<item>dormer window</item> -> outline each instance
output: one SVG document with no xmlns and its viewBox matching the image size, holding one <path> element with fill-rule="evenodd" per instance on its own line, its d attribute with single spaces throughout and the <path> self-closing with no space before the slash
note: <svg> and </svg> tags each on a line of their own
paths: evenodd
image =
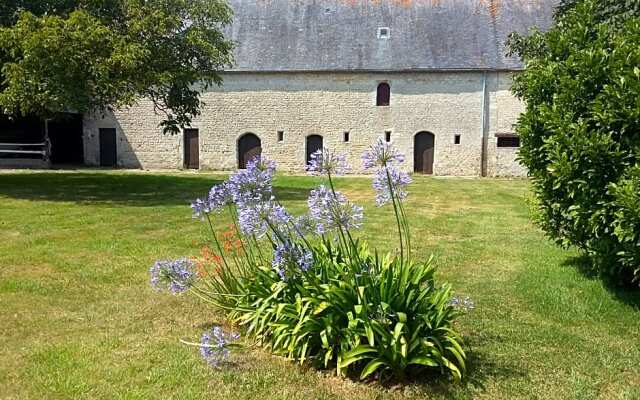
<svg viewBox="0 0 640 400">
<path fill-rule="evenodd" d="M 383 82 L 378 85 L 377 90 L 376 105 L 379 106 L 389 106 L 390 104 L 390 86 L 387 82 Z"/>
<path fill-rule="evenodd" d="M 389 39 L 390 37 L 390 28 L 388 27 L 379 27 L 377 33 L 378 40 L 379 39 Z"/>
</svg>

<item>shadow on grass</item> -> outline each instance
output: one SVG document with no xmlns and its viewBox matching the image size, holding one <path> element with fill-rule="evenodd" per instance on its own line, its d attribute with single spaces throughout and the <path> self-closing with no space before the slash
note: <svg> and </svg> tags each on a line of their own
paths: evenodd
<svg viewBox="0 0 640 400">
<path fill-rule="evenodd" d="M 6 196 L 10 198 L 37 201 L 55 201 L 94 204 L 104 203 L 131 206 L 189 205 L 196 197 L 204 197 L 212 186 L 221 182 L 224 177 L 173 175 L 145 174 L 124 174 L 73 172 L 71 173 L 58 173 L 11 174 L 0 175 L 0 196 Z M 309 192 L 309 188 L 280 186 L 274 188 L 279 199 L 284 201 L 295 200 L 306 200 Z"/>
<path fill-rule="evenodd" d="M 588 255 L 572 256 L 562 263 L 562 267 L 568 267 L 573 268 L 585 277 L 591 280 L 600 280 L 604 288 L 617 299 L 625 304 L 630 305 L 640 312 L 640 289 L 637 284 L 626 283 L 613 277 L 600 274 L 594 265 L 591 258 Z"/>
<path fill-rule="evenodd" d="M 408 370 L 406 376 L 401 380 L 391 377 L 380 381 L 377 376 L 364 381 L 360 380 L 356 373 L 346 375 L 353 383 L 367 385 L 373 384 L 389 390 L 395 390 L 408 387 L 416 389 L 421 393 L 429 397 L 435 395 L 445 398 L 457 398 L 461 395 L 466 398 L 471 392 L 482 391 L 486 389 L 487 382 L 492 381 L 515 380 L 528 377 L 527 371 L 521 369 L 514 365 L 500 364 L 490 361 L 488 356 L 476 350 L 467 348 L 466 372 L 461 382 L 455 382 L 449 377 L 444 376 L 436 369 L 413 368 Z"/>
<path fill-rule="evenodd" d="M 458 383 L 453 382 L 449 379 L 446 379 L 434 372 L 427 376 L 423 375 L 414 377 L 409 383 L 418 387 L 423 391 L 432 394 L 437 394 L 446 398 L 457 398 L 458 394 L 468 393 L 471 391 L 482 391 L 486 389 L 486 382 L 491 381 L 510 380 L 527 377 L 527 372 L 513 366 L 497 364 L 488 360 L 486 356 L 476 350 L 469 350 L 467 354 L 466 366 L 467 370 L 465 375 L 462 381 Z"/>
</svg>

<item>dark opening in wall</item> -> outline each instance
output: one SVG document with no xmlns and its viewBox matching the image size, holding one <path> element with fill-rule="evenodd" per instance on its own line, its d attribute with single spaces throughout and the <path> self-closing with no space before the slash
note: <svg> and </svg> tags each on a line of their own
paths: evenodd
<svg viewBox="0 0 640 400">
<path fill-rule="evenodd" d="M 461 142 L 461 134 L 460 136 L 459 134 L 454 136 L 454 144 L 459 145 Z"/>
<path fill-rule="evenodd" d="M 277 138 L 278 142 L 283 142 L 284 138 L 284 131 L 280 130 L 281 131 L 277 131 Z"/>
<path fill-rule="evenodd" d="M 501 136 L 503 137 L 498 137 L 497 142 L 497 147 L 502 148 L 516 148 L 520 147 L 520 138 L 516 136 Z"/>
<path fill-rule="evenodd" d="M 350 138 L 350 133 L 347 131 L 346 130 L 343 134 L 343 141 L 345 142 L 349 142 Z"/>
<path fill-rule="evenodd" d="M 391 142 L 391 131 L 385 131 L 385 141 L 387 142 Z"/>
<path fill-rule="evenodd" d="M 389 106 L 390 104 L 390 86 L 387 82 L 383 82 L 378 85 L 377 90 L 376 105 L 379 106 Z"/>
</svg>

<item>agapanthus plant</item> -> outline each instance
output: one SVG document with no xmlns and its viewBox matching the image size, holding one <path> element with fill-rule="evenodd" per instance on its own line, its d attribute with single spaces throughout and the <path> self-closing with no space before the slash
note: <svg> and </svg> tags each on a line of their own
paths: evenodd
<svg viewBox="0 0 640 400">
<path fill-rule="evenodd" d="M 391 143 L 387 142 L 380 138 L 377 142 L 368 149 L 363 155 L 363 165 L 366 169 L 375 170 L 374 174 L 373 187 L 376 192 L 376 205 L 381 206 L 391 202 L 396 218 L 400 247 L 400 258 L 405 259 L 405 252 L 407 253 L 407 257 L 411 257 L 411 238 L 409 226 L 403 204 L 403 200 L 407 197 L 406 187 L 411 183 L 411 178 L 407 172 L 401 170 L 400 166 L 406 158 L 394 148 Z"/>
<path fill-rule="evenodd" d="M 273 187 L 275 164 L 259 157 L 250 161 L 245 170 L 237 171 L 225 182 L 213 187 L 206 198 L 196 200 L 192 205 L 194 216 L 205 221 L 211 232 L 211 251 L 207 246 L 206 258 L 198 263 L 198 280 L 189 261 L 159 262 L 152 269 L 152 283 L 175 292 L 189 291 L 225 312 L 231 322 L 239 325 L 249 337 L 277 354 L 325 368 L 335 367 L 338 374 L 356 370 L 363 379 L 373 375 L 402 377 L 426 369 L 438 370 L 459 379 L 464 371 L 466 358 L 460 335 L 453 329 L 453 322 L 463 309 L 472 308 L 472 301 L 453 298 L 448 284 L 436 284 L 432 262 L 416 263 L 411 257 L 410 233 L 403 204 L 411 178 L 400 168 L 405 157 L 382 139 L 369 149 L 363 157 L 365 168 L 374 169 L 373 185 L 378 206 L 392 204 L 395 214 L 400 242 L 399 254 L 380 255 L 377 250 L 369 251 L 365 242 L 355 235 L 364 222 L 363 208 L 352 203 L 335 186 L 334 177 L 350 171 L 345 155 L 323 149 L 313 153 L 307 171 L 323 181 L 310 192 L 307 202 L 308 212 L 299 216 L 291 215 L 277 199 Z M 229 356 L 228 347 L 237 337 L 216 328 L 202 335 L 201 344 L 185 342 L 200 347 L 203 356 L 212 366 L 218 366 Z M 230 220 L 232 232 L 218 233 L 217 227 L 225 209 Z M 207 267 L 207 262 L 215 264 L 212 269 Z"/>
</svg>

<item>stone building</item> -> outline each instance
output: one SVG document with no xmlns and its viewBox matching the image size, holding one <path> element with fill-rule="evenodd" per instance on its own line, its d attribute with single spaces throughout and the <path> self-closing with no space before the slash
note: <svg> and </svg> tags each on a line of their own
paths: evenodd
<svg viewBox="0 0 640 400">
<path fill-rule="evenodd" d="M 247 159 L 260 153 L 277 162 L 280 171 L 303 171 L 310 153 L 323 146 L 347 153 L 355 171 L 359 173 L 361 153 L 379 137 L 392 142 L 407 155 L 406 168 L 420 173 L 457 176 L 518 176 L 527 174 L 516 160 L 519 141 L 512 131 L 523 106 L 510 92 L 512 75 L 522 68 L 521 62 L 505 55 L 504 45 L 509 33 L 516 31 L 523 33 L 535 26 L 545 29 L 551 23 L 555 0 L 231 0 L 236 17 L 226 33 L 236 43 L 234 67 L 223 73 L 223 85 L 206 91 L 201 98 L 206 104 L 201 115 L 180 135 L 163 135 L 159 126 L 161 116 L 156 115 L 150 102 L 142 100 L 134 107 L 107 115 L 87 115 L 83 122 L 83 151 L 86 164 L 150 169 L 167 168 L 192 168 L 228 170 L 243 166 Z"/>
</svg>

